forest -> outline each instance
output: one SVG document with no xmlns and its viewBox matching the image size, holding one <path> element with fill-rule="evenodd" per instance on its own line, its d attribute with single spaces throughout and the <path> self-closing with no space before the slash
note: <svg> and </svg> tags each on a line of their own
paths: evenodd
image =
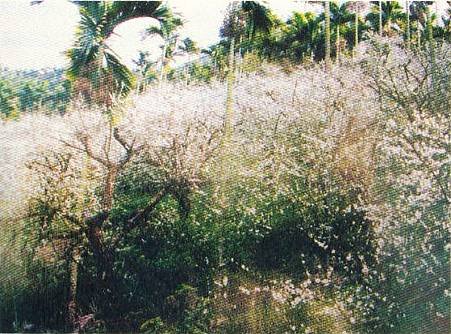
<svg viewBox="0 0 451 334">
<path fill-rule="evenodd" d="M 450 1 L 301 1 L 308 10 L 294 12 L 285 20 L 279 17 L 267 2 L 237 1 L 227 5 L 217 43 L 202 49 L 194 39 L 180 37 L 185 21 L 168 3 L 153 1 L 72 1 L 80 16 L 73 47 L 66 51 L 69 67 L 19 71 L 0 64 L 0 332 L 121 332 L 164 333 L 301 333 L 305 334 L 370 333 L 419 333 L 443 334 L 451 332 L 450 200 L 451 160 L 451 86 Z M 127 66 L 108 43 L 119 24 L 144 17 L 156 20 L 142 35 L 162 41 L 157 57 L 144 51 L 135 56 L 134 67 Z M 42 6 L 42 1 L 33 1 L 31 6 Z"/>
</svg>

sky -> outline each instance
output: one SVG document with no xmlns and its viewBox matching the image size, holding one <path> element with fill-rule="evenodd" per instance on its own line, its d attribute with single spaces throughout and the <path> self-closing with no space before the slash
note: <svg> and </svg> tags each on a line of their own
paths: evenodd
<svg viewBox="0 0 451 334">
<path fill-rule="evenodd" d="M 2 0 L 0 6 L 0 65 L 13 69 L 36 69 L 48 67 L 60 67 L 68 65 L 64 52 L 73 44 L 75 30 L 79 19 L 78 8 L 68 1 L 60 0 L 45 0 L 42 4 L 31 6 L 29 0 Z M 228 2 L 227 0 L 199 0 L 195 1 L 173 0 L 168 2 L 175 12 L 180 14 L 186 22 L 181 32 L 182 37 L 190 37 L 202 47 L 206 47 L 218 41 L 219 30 Z M 141 18 L 124 23 L 115 30 L 115 35 L 107 42 L 128 66 L 132 66 L 140 50 L 149 51 L 154 57 L 158 57 L 161 40 L 157 36 L 142 40 L 142 31 L 151 24 L 156 24 L 155 20 L 148 18 Z M 272 8 L 281 16 L 288 16 L 290 12 L 303 6 L 295 1 L 269 1 Z"/>
<path fill-rule="evenodd" d="M 42 4 L 31 6 L 29 0 L 1 0 L 0 5 L 0 65 L 13 69 L 37 69 L 49 67 L 63 67 L 67 65 L 67 59 L 63 53 L 73 45 L 75 30 L 79 19 L 78 8 L 66 0 L 45 0 Z M 227 0 L 198 0 L 194 1 L 180 0 L 173 0 L 166 2 L 174 11 L 182 16 L 185 22 L 184 27 L 180 32 L 182 38 L 189 37 L 198 42 L 200 47 L 206 47 L 218 41 L 218 34 L 228 2 Z M 129 66 L 133 66 L 133 59 L 137 59 L 138 51 L 149 51 L 154 58 L 159 56 L 159 47 L 162 41 L 157 37 L 149 37 L 143 40 L 142 31 L 151 24 L 156 24 L 155 20 L 148 18 L 141 18 L 124 23 L 115 30 L 115 35 L 108 40 L 108 45 L 122 58 L 123 62 Z M 281 18 L 286 19 L 292 11 L 305 9 L 305 1 L 295 0 L 267 0 L 266 4 Z"/>
</svg>

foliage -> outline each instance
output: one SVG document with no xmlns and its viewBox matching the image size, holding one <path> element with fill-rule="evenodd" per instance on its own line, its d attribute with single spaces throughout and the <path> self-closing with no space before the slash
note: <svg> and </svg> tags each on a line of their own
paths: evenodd
<svg viewBox="0 0 451 334">
<path fill-rule="evenodd" d="M 75 46 L 66 52 L 71 62 L 70 67 L 67 72 L 69 78 L 75 82 L 74 87 L 76 95 L 81 94 L 89 101 L 111 106 L 111 94 L 122 95 L 126 94 L 134 87 L 135 79 L 132 73 L 122 62 L 106 42 L 118 25 L 129 20 L 141 17 L 152 17 L 160 20 L 164 20 L 169 10 L 156 1 L 144 2 L 135 1 L 127 3 L 117 2 L 77 2 L 80 8 L 81 19 L 78 27 Z"/>
<path fill-rule="evenodd" d="M 432 46 L 413 55 L 404 50 L 378 42 L 376 48 L 379 61 L 370 66 L 374 87 L 382 97 L 381 107 L 387 116 L 387 124 L 384 134 L 384 142 L 379 146 L 382 152 L 380 185 L 388 190 L 382 194 L 382 202 L 372 204 L 371 212 L 380 222 L 381 243 L 380 250 L 383 261 L 385 278 L 379 277 L 382 296 L 389 296 L 382 304 L 381 312 L 388 312 L 384 316 L 390 318 L 389 326 L 397 326 L 399 332 L 428 331 L 430 327 L 446 332 L 447 310 L 450 303 L 448 291 L 449 285 L 449 175 L 450 171 L 449 102 L 449 45 Z M 380 70 L 381 66 L 387 77 L 382 77 Z M 394 52 L 397 58 L 389 57 Z"/>
<path fill-rule="evenodd" d="M 62 70 L 56 69 L 52 70 L 32 71 L 14 71 L 2 69 L 0 73 L 0 78 L 2 106 L 1 108 L 2 112 L 6 118 L 15 118 L 19 117 L 21 113 L 45 109 L 49 112 L 55 112 L 64 113 L 69 103 L 71 93 L 69 82 L 62 77 Z"/>
<path fill-rule="evenodd" d="M 27 114 L 20 121 L 0 124 L 7 140 L 1 141 L 2 211 L 0 230 L 10 238 L 0 238 L 0 268 L 13 268 L 0 271 L 0 331 L 23 330 L 31 323 L 37 330 L 177 333 L 291 332 L 296 333 L 372 333 L 376 332 L 421 333 L 431 328 L 449 332 L 449 178 L 450 174 L 449 83 L 450 70 L 449 44 L 430 39 L 420 47 L 406 49 L 401 38 L 366 36 L 353 60 L 344 57 L 327 71 L 313 60 L 323 59 L 324 30 L 320 25 L 322 15 L 295 12 L 286 24 L 280 22 L 260 31 L 252 29 L 251 14 L 235 7 L 242 24 L 230 26 L 238 45 L 242 75 L 235 83 L 233 130 L 225 146 L 223 106 L 227 93 L 218 78 L 228 71 L 225 56 L 232 44 L 226 39 L 208 50 L 215 64 L 195 63 L 173 79 L 189 80 L 168 82 L 131 96 L 133 101 L 98 107 L 73 100 L 63 116 Z M 331 4 L 332 37 L 348 39 L 353 27 L 346 8 Z M 114 4 L 81 5 L 93 15 L 96 7 L 105 16 Z M 150 73 L 145 53 L 137 61 L 143 80 Z M 5 101 L 13 100 L 6 84 L 0 91 Z M 285 70 L 272 63 L 286 59 L 292 63 Z M 184 52 L 194 51 L 194 42 L 187 40 Z M 294 64 L 310 58 L 309 66 Z M 33 128 L 29 138 L 21 134 Z M 27 212 L 26 217 L 17 217 L 17 212 Z M 15 159 L 4 158 L 16 151 Z M 34 104 L 23 98 L 23 106 Z M 19 278 L 11 280 L 10 271 Z"/>
<path fill-rule="evenodd" d="M 145 33 L 149 36 L 157 35 L 163 39 L 163 44 L 161 47 L 162 51 L 160 63 L 159 67 L 160 74 L 159 81 L 162 82 L 164 78 L 168 76 L 167 74 L 170 60 L 173 58 L 176 52 L 176 47 L 179 36 L 177 31 L 183 26 L 183 20 L 172 12 L 172 11 L 166 8 L 164 16 L 164 20 L 160 20 L 160 27 L 152 26 L 146 29 Z M 187 42 L 186 46 L 188 46 L 187 50 L 190 50 L 188 45 L 190 45 L 189 40 L 184 40 Z"/>
<path fill-rule="evenodd" d="M 401 22 L 405 20 L 405 16 L 403 12 L 400 4 L 396 1 L 381 1 L 382 15 L 382 27 L 384 34 L 388 35 L 392 34 L 393 30 L 400 30 L 400 26 Z M 371 26 L 374 31 L 378 31 L 379 27 L 379 1 L 372 1 L 373 7 L 372 5 L 371 12 L 367 15 L 367 19 Z"/>
<path fill-rule="evenodd" d="M 0 106 L 1 116 L 7 118 L 14 118 L 17 114 L 16 98 L 13 93 L 13 89 L 9 83 L 1 78 L 0 85 Z"/>
</svg>

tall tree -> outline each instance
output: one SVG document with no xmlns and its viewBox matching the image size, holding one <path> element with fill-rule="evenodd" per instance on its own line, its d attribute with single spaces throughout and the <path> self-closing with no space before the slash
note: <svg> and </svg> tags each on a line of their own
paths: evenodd
<svg viewBox="0 0 451 334">
<path fill-rule="evenodd" d="M 344 3 L 340 5 L 332 2 L 330 9 L 330 16 L 331 24 L 334 28 L 336 32 L 335 38 L 336 50 L 336 58 L 338 62 L 340 61 L 342 45 L 342 41 L 341 36 L 344 32 L 347 27 L 348 23 L 352 21 L 352 17 L 351 13 L 347 10 L 348 8 L 346 4 Z"/>
<path fill-rule="evenodd" d="M 326 68 L 330 70 L 331 64 L 331 33 L 330 28 L 331 30 L 330 23 L 330 5 L 329 1 L 325 1 L 324 4 L 325 27 L 325 56 Z"/>
<path fill-rule="evenodd" d="M 331 65 L 331 23 L 330 4 L 330 0 L 326 0 L 328 1 L 309 1 L 307 2 L 315 4 L 319 4 L 324 7 L 323 8 L 323 13 L 320 17 L 324 22 L 324 27 L 325 49 L 325 59 L 326 69 L 330 69 Z"/>
<path fill-rule="evenodd" d="M 316 47 L 320 38 L 320 32 L 319 19 L 311 12 L 302 13 L 304 12 L 294 12 L 291 17 L 287 21 L 286 28 L 280 43 L 282 51 L 286 54 L 293 60 L 298 61 L 308 55 L 313 59 Z"/>
<path fill-rule="evenodd" d="M 430 6 L 427 6 L 426 8 L 427 26 L 427 38 L 430 43 L 434 42 L 433 41 L 433 16 L 431 12 Z"/>
<path fill-rule="evenodd" d="M 358 46 L 359 42 L 359 33 L 360 33 L 359 29 L 360 13 L 361 13 L 365 10 L 367 6 L 366 2 L 362 1 L 350 1 L 346 3 L 350 11 L 354 12 L 354 41 L 353 56 L 356 56 Z"/>
<path fill-rule="evenodd" d="M 255 1 L 242 1 L 240 11 L 244 19 L 244 37 L 248 45 L 253 42 L 255 38 L 258 33 L 262 33 L 267 34 L 271 29 L 274 25 L 274 19 L 272 15 L 270 10 L 265 6 Z M 239 36 L 242 38 L 243 36 Z"/>
<path fill-rule="evenodd" d="M 207 48 L 201 50 L 201 53 L 208 55 L 213 63 L 213 70 L 215 74 L 223 73 L 226 67 L 227 63 L 227 50 L 229 49 L 227 41 L 223 40 Z"/>
<path fill-rule="evenodd" d="M 123 95 L 128 93 L 135 83 L 134 75 L 121 61 L 119 57 L 108 44 L 108 39 L 113 33 L 115 28 L 120 24 L 139 17 L 151 17 L 161 21 L 165 19 L 168 9 L 156 1 L 109 2 L 105 1 L 77 1 L 76 3 L 79 7 L 81 17 L 77 31 L 75 45 L 67 53 L 70 60 L 70 66 L 67 72 L 69 78 L 74 82 L 75 93 L 80 93 L 93 102 L 108 106 L 112 106 L 112 95 L 118 94 Z"/>
<path fill-rule="evenodd" d="M 427 29 L 429 20 L 433 18 L 432 17 L 428 11 L 429 6 L 433 4 L 433 1 L 413 1 L 410 3 L 409 10 L 410 18 L 417 23 L 415 24 L 416 30 L 416 36 L 417 34 L 416 40 L 417 46 L 421 46 L 422 32 Z"/>
<path fill-rule="evenodd" d="M 142 92 L 146 89 L 147 84 L 156 79 L 156 73 L 151 69 L 158 63 L 149 59 L 151 53 L 147 52 L 139 51 L 138 58 L 132 62 L 136 65 L 136 72 L 138 76 L 137 84 L 137 88 L 138 92 Z"/>
<path fill-rule="evenodd" d="M 264 21 L 257 19 L 262 7 L 258 4 L 254 2 L 232 2 L 228 7 L 220 32 L 221 37 L 227 39 L 228 43 L 227 82 L 227 89 L 226 106 L 224 122 L 224 134 L 222 142 L 222 147 L 223 151 L 221 157 L 220 165 L 219 188 L 219 203 L 224 210 L 227 206 L 226 202 L 224 189 L 227 182 L 226 170 L 229 166 L 230 162 L 229 157 L 229 150 L 233 135 L 234 97 L 235 65 L 235 47 L 237 39 L 241 42 L 247 31 L 252 37 L 256 31 L 264 28 L 258 25 Z M 224 241 L 221 237 L 219 247 L 219 260 L 221 266 L 223 263 L 223 247 Z"/>
<path fill-rule="evenodd" d="M 234 44 L 238 46 L 240 54 L 240 59 L 243 58 L 245 53 L 252 49 L 252 45 L 258 34 L 268 34 L 274 25 L 274 18 L 270 10 L 265 6 L 255 1 L 239 1 L 230 4 L 221 30 L 222 37 L 227 37 L 229 43 L 233 37 L 235 40 Z M 241 60 L 240 61 L 237 65 L 239 72 L 241 69 Z"/>
<path fill-rule="evenodd" d="M 406 0 L 406 45 L 408 49 L 410 49 L 411 35 L 410 16 L 410 1 L 408 0 Z"/>
<path fill-rule="evenodd" d="M 155 26 L 152 26 L 146 29 L 146 34 L 150 36 L 155 35 L 160 36 L 163 40 L 162 51 L 160 63 L 160 68 L 159 83 L 161 84 L 164 79 L 165 68 L 167 64 L 168 59 L 172 57 L 177 41 L 179 37 L 178 30 L 183 26 L 183 22 L 181 18 L 176 15 L 170 10 L 168 9 L 165 16 L 165 20 L 160 20 L 159 27 Z"/>
<path fill-rule="evenodd" d="M 178 47 L 178 51 L 187 56 L 188 58 L 187 65 L 184 66 L 186 84 L 188 84 L 189 80 L 189 67 L 191 64 L 191 55 L 196 54 L 200 52 L 200 48 L 198 47 L 197 43 L 190 38 L 186 38 L 181 41 L 181 43 Z"/>
<path fill-rule="evenodd" d="M 399 24 L 404 20 L 405 16 L 402 6 L 396 1 L 372 1 L 373 7 L 371 12 L 367 15 L 367 19 L 370 23 L 374 30 L 377 25 L 379 25 L 379 32 L 381 36 L 385 34 L 390 36 L 395 28 L 399 30 Z"/>
<path fill-rule="evenodd" d="M 451 8 L 449 7 L 448 7 L 447 11 L 447 15 L 443 16 L 442 15 L 443 25 L 443 30 L 442 28 L 443 38 L 444 40 L 450 42 L 451 40 Z M 448 3 L 450 7 L 451 3 L 451 2 L 448 2 Z"/>
<path fill-rule="evenodd" d="M 248 41 L 252 40 L 255 36 L 257 32 L 269 32 L 272 26 L 273 22 L 271 18 L 270 11 L 264 6 L 254 1 L 242 1 L 240 2 L 232 2 L 228 8 L 220 32 L 221 37 L 225 38 L 229 41 L 228 74 L 227 78 L 228 84 L 227 101 L 232 101 L 233 97 L 233 82 L 235 78 L 234 72 L 235 70 L 235 47 L 237 39 L 241 41 L 243 37 L 247 37 Z M 225 129 L 229 129 L 230 131 L 225 133 L 231 136 L 231 131 L 232 127 L 227 122 L 233 118 L 233 102 L 227 102 L 226 118 Z"/>
<path fill-rule="evenodd" d="M 382 5 L 382 1 L 379 0 L 378 3 L 378 7 L 379 23 L 379 33 L 381 37 L 383 34 L 383 25 L 382 20 L 383 14 Z"/>
</svg>

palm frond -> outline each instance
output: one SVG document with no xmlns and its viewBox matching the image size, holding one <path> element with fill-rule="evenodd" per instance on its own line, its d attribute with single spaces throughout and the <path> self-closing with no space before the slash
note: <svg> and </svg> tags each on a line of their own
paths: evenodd
<svg viewBox="0 0 451 334">
<path fill-rule="evenodd" d="M 109 37 L 113 31 L 115 27 L 124 22 L 128 21 L 132 19 L 143 17 L 149 17 L 157 19 L 160 17 L 163 10 L 156 10 L 163 3 L 159 1 L 116 1 L 111 3 L 110 3 L 108 12 L 106 18 L 107 23 L 108 21 L 108 28 L 106 32 L 106 37 Z"/>
<path fill-rule="evenodd" d="M 81 18 L 76 33 L 76 42 L 73 48 L 66 53 L 70 60 L 70 66 L 67 71 L 68 77 L 74 80 L 81 77 L 89 79 L 94 88 L 101 84 L 107 85 L 101 89 L 106 89 L 113 93 L 126 93 L 134 86 L 134 77 L 132 73 L 125 65 L 121 63 L 120 58 L 108 46 L 106 42 L 118 25 L 135 18 L 144 17 L 152 17 L 158 20 L 163 20 L 168 12 L 167 6 L 161 6 L 161 1 L 131 1 L 127 2 L 85 1 L 73 1 L 79 8 Z M 112 78 L 113 82 L 109 83 L 107 78 Z"/>
<path fill-rule="evenodd" d="M 105 57 L 106 65 L 108 69 L 108 73 L 112 73 L 111 74 L 114 80 L 115 92 L 121 95 L 125 95 L 132 89 L 133 89 L 136 83 L 136 79 L 132 72 L 124 65 L 121 62 L 118 57 L 116 57 L 113 53 L 109 52 L 105 52 Z"/>
<path fill-rule="evenodd" d="M 156 35 L 163 37 L 161 38 L 164 38 L 164 34 L 163 30 L 159 27 L 155 26 L 150 26 L 152 27 L 148 27 L 145 31 L 145 35 L 147 36 L 151 36 Z"/>
</svg>

